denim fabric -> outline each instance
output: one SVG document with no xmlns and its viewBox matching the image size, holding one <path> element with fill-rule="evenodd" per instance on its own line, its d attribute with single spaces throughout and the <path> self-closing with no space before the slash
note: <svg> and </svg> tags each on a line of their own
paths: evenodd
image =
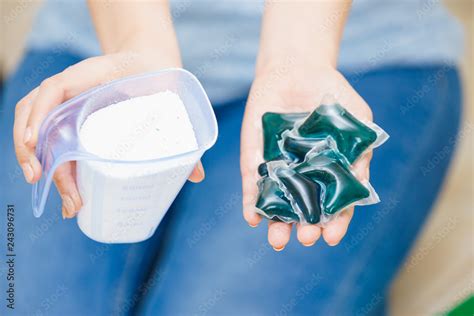
<svg viewBox="0 0 474 316">
<path fill-rule="evenodd" d="M 187 183 L 154 236 L 148 241 L 130 245 L 107 245 L 94 242 L 81 233 L 74 221 L 63 221 L 60 214 L 60 201 L 56 191 L 51 194 L 43 217 L 37 219 L 32 216 L 30 191 L 15 160 L 12 141 L 12 129 L 15 103 L 43 79 L 78 61 L 78 57 L 66 54 L 56 55 L 50 51 L 32 51 L 27 54 L 16 73 L 6 82 L 0 116 L 1 205 L 14 204 L 16 211 L 16 308 L 12 315 L 336 315 L 378 315 L 384 313 L 387 290 L 436 199 L 450 162 L 457 138 L 461 108 L 460 84 L 457 69 L 446 65 L 382 68 L 365 73 L 347 74 L 349 81 L 372 107 L 376 122 L 391 135 L 390 140 L 375 152 L 371 169 L 371 180 L 382 200 L 381 204 L 357 209 L 346 237 L 337 247 L 330 247 L 321 242 L 310 248 L 303 247 L 293 238 L 283 252 L 274 252 L 267 243 L 267 226 L 264 221 L 258 228 L 249 228 L 241 217 L 241 187 L 239 167 L 240 130 L 245 98 L 216 107 L 220 133 L 217 143 L 203 158 L 207 178 L 200 184 Z M 5 265 L 1 264 L 1 293 L 5 293 Z M 3 215 L 0 230 L 0 235 L 5 236 L 5 219 Z M 5 304 L 1 304 L 0 314 L 6 314 Z M 5 244 L 2 240 L 0 251 L 5 254 Z"/>
</svg>

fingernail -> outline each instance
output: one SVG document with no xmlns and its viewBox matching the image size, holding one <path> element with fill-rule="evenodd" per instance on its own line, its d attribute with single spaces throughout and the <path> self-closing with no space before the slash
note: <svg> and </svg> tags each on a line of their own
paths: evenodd
<svg viewBox="0 0 474 316">
<path fill-rule="evenodd" d="M 205 175 L 204 169 L 203 168 L 202 163 L 198 163 L 197 167 L 198 171 L 203 178 Z"/>
<path fill-rule="evenodd" d="M 75 208 L 74 213 L 76 216 L 82 207 L 82 201 L 80 196 L 78 192 L 76 191 L 73 193 L 72 194 L 73 200 L 79 205 L 79 209 L 76 209 Z"/>
<path fill-rule="evenodd" d="M 29 142 L 32 137 L 32 131 L 31 127 L 27 127 L 25 131 L 23 142 L 26 144 Z"/>
<path fill-rule="evenodd" d="M 254 225 L 248 224 L 250 227 L 255 228 L 259 225 L 258 224 Z"/>
<path fill-rule="evenodd" d="M 283 246 L 280 248 L 273 247 L 274 250 L 278 252 L 282 251 L 285 247 L 286 246 Z"/>
<path fill-rule="evenodd" d="M 26 163 L 22 165 L 22 169 L 24 174 L 25 180 L 29 183 L 31 183 L 33 179 L 34 175 L 33 169 L 29 163 Z"/>
<path fill-rule="evenodd" d="M 71 197 L 67 195 L 66 195 L 62 197 L 63 201 L 63 204 L 67 214 L 70 216 L 73 216 L 75 212 L 75 209 L 74 204 Z"/>
<path fill-rule="evenodd" d="M 62 216 L 63 220 L 66 219 L 66 214 L 65 216 L 66 212 L 65 208 L 66 207 L 62 206 Z"/>
<path fill-rule="evenodd" d="M 302 245 L 306 247 L 310 247 L 314 245 L 316 242 L 315 240 L 314 242 L 307 244 L 309 243 L 302 243 Z"/>
</svg>

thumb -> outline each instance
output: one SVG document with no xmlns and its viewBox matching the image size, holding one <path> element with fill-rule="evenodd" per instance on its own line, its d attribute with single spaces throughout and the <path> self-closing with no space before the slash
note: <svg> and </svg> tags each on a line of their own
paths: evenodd
<svg viewBox="0 0 474 316">
<path fill-rule="evenodd" d="M 356 176 L 359 181 L 364 181 L 369 180 L 370 172 L 370 163 L 373 153 L 371 149 L 370 151 L 369 151 L 365 153 L 354 163 L 353 167 L 353 171 L 354 171 Z"/>
<path fill-rule="evenodd" d="M 201 161 L 199 161 L 196 165 L 188 179 L 190 181 L 194 183 L 198 183 L 204 180 L 205 176 L 205 173 Z"/>
</svg>

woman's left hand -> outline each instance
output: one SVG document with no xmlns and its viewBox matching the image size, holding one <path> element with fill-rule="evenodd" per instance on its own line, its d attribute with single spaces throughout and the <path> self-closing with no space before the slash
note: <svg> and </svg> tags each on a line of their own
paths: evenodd
<svg viewBox="0 0 474 316">
<path fill-rule="evenodd" d="M 366 103 L 350 85 L 343 75 L 331 66 L 303 67 L 298 67 L 290 59 L 287 62 L 257 74 L 251 89 L 245 112 L 241 136 L 241 168 L 243 188 L 243 216 L 250 226 L 257 226 L 263 218 L 255 212 L 255 203 L 258 192 L 257 181 L 260 177 L 257 171 L 259 164 L 263 162 L 263 142 L 261 116 L 266 112 L 303 112 L 312 111 L 319 103 L 325 94 L 334 95 L 337 100 L 356 117 L 363 121 L 372 121 L 372 112 Z M 329 223 L 323 228 L 317 225 L 305 225 L 297 224 L 297 238 L 304 246 L 312 246 L 322 235 L 327 244 L 332 246 L 337 245 L 344 236 L 353 215 L 353 207 L 345 210 L 334 220 Z M 269 221 L 268 240 L 272 247 L 278 251 L 283 249 L 289 241 L 293 225 L 281 222 Z M 352 166 L 359 180 L 369 180 L 369 166 L 372 153 L 368 152 Z"/>
</svg>

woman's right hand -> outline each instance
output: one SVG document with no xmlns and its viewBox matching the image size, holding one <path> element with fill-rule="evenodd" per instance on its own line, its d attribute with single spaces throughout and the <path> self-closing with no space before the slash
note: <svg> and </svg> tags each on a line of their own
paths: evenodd
<svg viewBox="0 0 474 316">
<path fill-rule="evenodd" d="M 63 71 L 45 80 L 17 103 L 15 112 L 14 131 L 14 141 L 17 160 L 23 171 L 26 181 L 31 184 L 36 182 L 41 178 L 42 168 L 35 154 L 35 148 L 37 144 L 39 129 L 43 121 L 50 111 L 67 100 L 89 89 L 121 77 L 173 67 L 181 67 L 180 56 L 156 56 L 156 53 L 143 53 L 129 50 L 97 57 L 92 57 L 67 68 Z M 63 218 L 73 218 L 82 206 L 82 202 L 75 182 L 75 162 L 68 162 L 58 167 L 53 176 L 54 181 L 62 200 L 62 210 Z M 197 164 L 189 179 L 194 182 L 200 182 L 204 177 L 204 172 L 201 163 Z"/>
</svg>

